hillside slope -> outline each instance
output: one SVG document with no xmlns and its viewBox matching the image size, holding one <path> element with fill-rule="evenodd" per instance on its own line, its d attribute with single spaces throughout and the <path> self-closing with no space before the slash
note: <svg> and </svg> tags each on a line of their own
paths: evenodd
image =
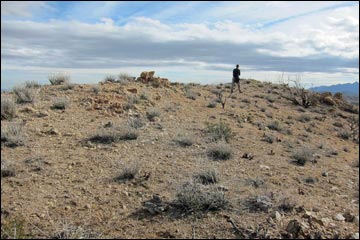
<svg viewBox="0 0 360 240">
<path fill-rule="evenodd" d="M 243 93 L 236 92 L 226 99 L 225 110 L 216 102 L 218 92 L 222 90 L 226 98 L 230 92 L 229 85 L 172 84 L 168 87 L 155 87 L 136 82 L 125 85 L 114 83 L 99 84 L 99 92 L 91 85 L 75 85 L 74 89 L 62 90 L 60 86 L 42 86 L 34 104 L 17 104 L 16 118 L 1 121 L 2 135 L 1 158 L 2 167 L 1 204 L 2 238 L 12 236 L 14 223 L 17 222 L 18 234 L 41 238 L 57 237 L 122 238 L 224 238 L 247 237 L 295 238 L 316 237 L 329 238 L 354 236 L 358 231 L 359 193 L 359 169 L 358 165 L 359 145 L 349 137 L 350 127 L 349 120 L 357 115 L 332 106 L 322 104 L 308 108 L 294 105 L 281 95 L 286 91 L 285 86 L 249 80 L 242 82 Z M 213 160 L 209 152 L 217 143 L 208 132 L 220 125 L 230 127 L 232 134 L 225 132 L 229 142 L 220 144 L 220 153 L 232 153 L 229 160 Z M 23 145 L 13 146 L 3 139 L 3 130 L 13 122 L 19 122 L 24 136 Z M 199 190 L 216 194 L 216 203 L 226 203 L 217 208 L 210 204 L 201 210 L 185 204 L 199 196 Z M 209 169 L 215 170 L 218 180 L 216 184 L 201 185 L 191 182 L 194 175 Z M 70 101 L 65 109 L 52 109 L 53 101 L 58 97 L 64 97 Z M 133 179 L 129 175 L 118 178 L 127 166 L 140 169 Z M 119 129 L 126 132 L 119 138 L 112 138 Z M 4 93 L 2 97 L 10 97 L 12 93 Z M 294 158 L 299 159 L 298 164 L 294 164 Z"/>
</svg>

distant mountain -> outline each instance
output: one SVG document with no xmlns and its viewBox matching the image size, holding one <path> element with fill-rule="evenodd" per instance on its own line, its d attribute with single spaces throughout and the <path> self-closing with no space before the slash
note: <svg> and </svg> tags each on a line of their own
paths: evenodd
<svg viewBox="0 0 360 240">
<path fill-rule="evenodd" d="M 352 83 L 340 84 L 328 86 L 322 86 L 310 88 L 310 90 L 318 92 L 331 92 L 333 93 L 340 92 L 346 95 L 353 95 L 358 96 L 359 94 L 359 82 L 356 82 Z"/>
</svg>

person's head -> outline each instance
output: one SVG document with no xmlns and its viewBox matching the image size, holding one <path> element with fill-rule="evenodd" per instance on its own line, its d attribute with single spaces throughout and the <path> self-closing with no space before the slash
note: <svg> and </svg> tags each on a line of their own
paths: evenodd
<svg viewBox="0 0 360 240">
<path fill-rule="evenodd" d="M 236 68 L 239 68 L 239 65 L 237 63 Z"/>
</svg>

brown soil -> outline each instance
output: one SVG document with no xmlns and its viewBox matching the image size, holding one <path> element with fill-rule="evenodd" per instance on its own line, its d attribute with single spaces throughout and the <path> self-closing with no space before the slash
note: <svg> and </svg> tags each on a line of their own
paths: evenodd
<svg viewBox="0 0 360 240">
<path fill-rule="evenodd" d="M 224 110 L 219 102 L 215 108 L 206 107 L 210 102 L 217 99 L 212 90 L 222 89 L 226 98 L 230 91 L 227 85 L 174 85 L 156 88 L 140 83 L 125 85 L 117 83 L 106 83 L 101 85 L 99 95 L 91 91 L 93 85 L 76 85 L 74 89 L 63 91 L 60 86 L 43 86 L 35 104 L 18 105 L 17 117 L 10 121 L 23 121 L 26 138 L 24 146 L 13 147 L 1 146 L 1 159 L 12 165 L 16 172 L 15 176 L 1 177 L 1 204 L 2 238 L 12 237 L 15 221 L 19 235 L 36 238 L 50 238 L 63 231 L 70 231 L 64 224 L 78 230 L 74 236 L 104 238 L 215 238 L 258 237 L 282 238 L 287 237 L 313 237 L 320 233 L 322 238 L 348 237 L 359 231 L 355 221 L 338 221 L 333 218 L 340 212 L 343 216 L 347 212 L 359 216 L 359 168 L 353 165 L 358 162 L 359 146 L 355 141 L 339 138 L 337 133 L 347 128 L 349 117 L 357 115 L 339 110 L 334 106 L 320 105 L 306 109 L 292 104 L 289 100 L 281 97 L 285 86 L 253 81 L 242 82 L 242 93 L 235 92 L 226 102 Z M 183 183 L 192 179 L 194 174 L 210 166 L 218 171 L 220 180 L 218 184 L 226 188 L 225 195 L 232 207 L 224 210 L 183 215 L 175 213 L 173 207 L 155 215 L 147 211 L 143 203 L 157 193 L 164 202 L 171 203 L 176 199 L 176 193 Z M 125 124 L 128 119 L 139 115 L 146 124 L 138 130 L 138 138 L 134 140 L 123 140 L 111 144 L 91 143 L 86 140 L 108 123 Z M 211 146 L 206 129 L 208 123 L 217 124 L 221 121 L 229 125 L 235 135 L 228 143 L 234 152 L 231 160 L 217 161 L 209 159 L 205 151 Z M 302 146 L 314 151 L 316 161 L 299 166 L 291 162 L 293 153 Z M 267 195 L 273 202 L 269 211 L 252 211 L 247 208 L 248 200 L 259 195 Z M 125 165 L 140 164 L 140 173 L 132 180 L 122 183 L 114 180 Z M 71 102 L 65 110 L 51 109 L 53 97 L 66 96 Z M 195 143 L 187 148 L 173 142 L 178 133 L 191 136 Z M 293 211 L 283 212 L 278 208 L 284 198 L 290 198 L 295 204 Z M 139 100 L 130 110 L 123 110 L 129 95 L 137 95 Z M 298 234 L 286 228 L 292 219 L 303 224 Z M 154 107 L 160 111 L 160 116 L 151 121 L 146 118 L 146 111 Z M 190 87 L 197 96 L 196 100 L 188 99 L 185 94 L 184 87 Z M 271 130 L 266 126 L 275 120 L 279 121 L 282 131 Z M 273 136 L 274 143 L 264 142 L 264 134 Z M 304 115 L 311 117 L 309 122 L 297 120 Z M 273 217 L 274 211 L 281 213 L 281 220 Z M 253 159 L 241 158 L 245 153 L 253 155 Z M 140 99 L 141 93 L 146 93 L 149 99 Z M 1 120 L 1 127 L 8 124 L 9 120 Z M 342 127 L 333 126 L 335 122 L 342 123 Z M 257 179 L 263 184 L 251 184 Z M 233 227 L 231 221 L 236 225 L 238 230 Z M 38 112 L 46 112 L 43 117 Z M 323 218 L 330 218 L 328 223 Z M 131 89 L 136 88 L 137 94 Z"/>
</svg>

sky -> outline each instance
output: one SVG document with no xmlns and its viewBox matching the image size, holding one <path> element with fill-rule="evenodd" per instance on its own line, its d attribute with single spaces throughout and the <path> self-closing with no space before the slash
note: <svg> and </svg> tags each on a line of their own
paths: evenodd
<svg viewBox="0 0 360 240">
<path fill-rule="evenodd" d="M 174 82 L 210 84 L 231 82 L 233 68 L 239 63 L 241 71 L 241 78 L 251 78 L 263 81 L 279 83 L 300 79 L 305 87 L 350 83 L 359 81 L 359 3 L 355 1 L 311 1 L 307 2 L 285 1 L 217 1 L 127 1 L 81 1 L 61 2 L 1 1 L 1 89 L 9 89 L 26 81 L 36 81 L 43 84 L 49 84 L 48 76 L 55 73 L 63 73 L 71 76 L 72 83 L 98 83 L 108 75 L 129 74 L 133 76 L 139 76 L 141 72 L 154 70 L 156 76 L 165 77 Z"/>
</svg>

